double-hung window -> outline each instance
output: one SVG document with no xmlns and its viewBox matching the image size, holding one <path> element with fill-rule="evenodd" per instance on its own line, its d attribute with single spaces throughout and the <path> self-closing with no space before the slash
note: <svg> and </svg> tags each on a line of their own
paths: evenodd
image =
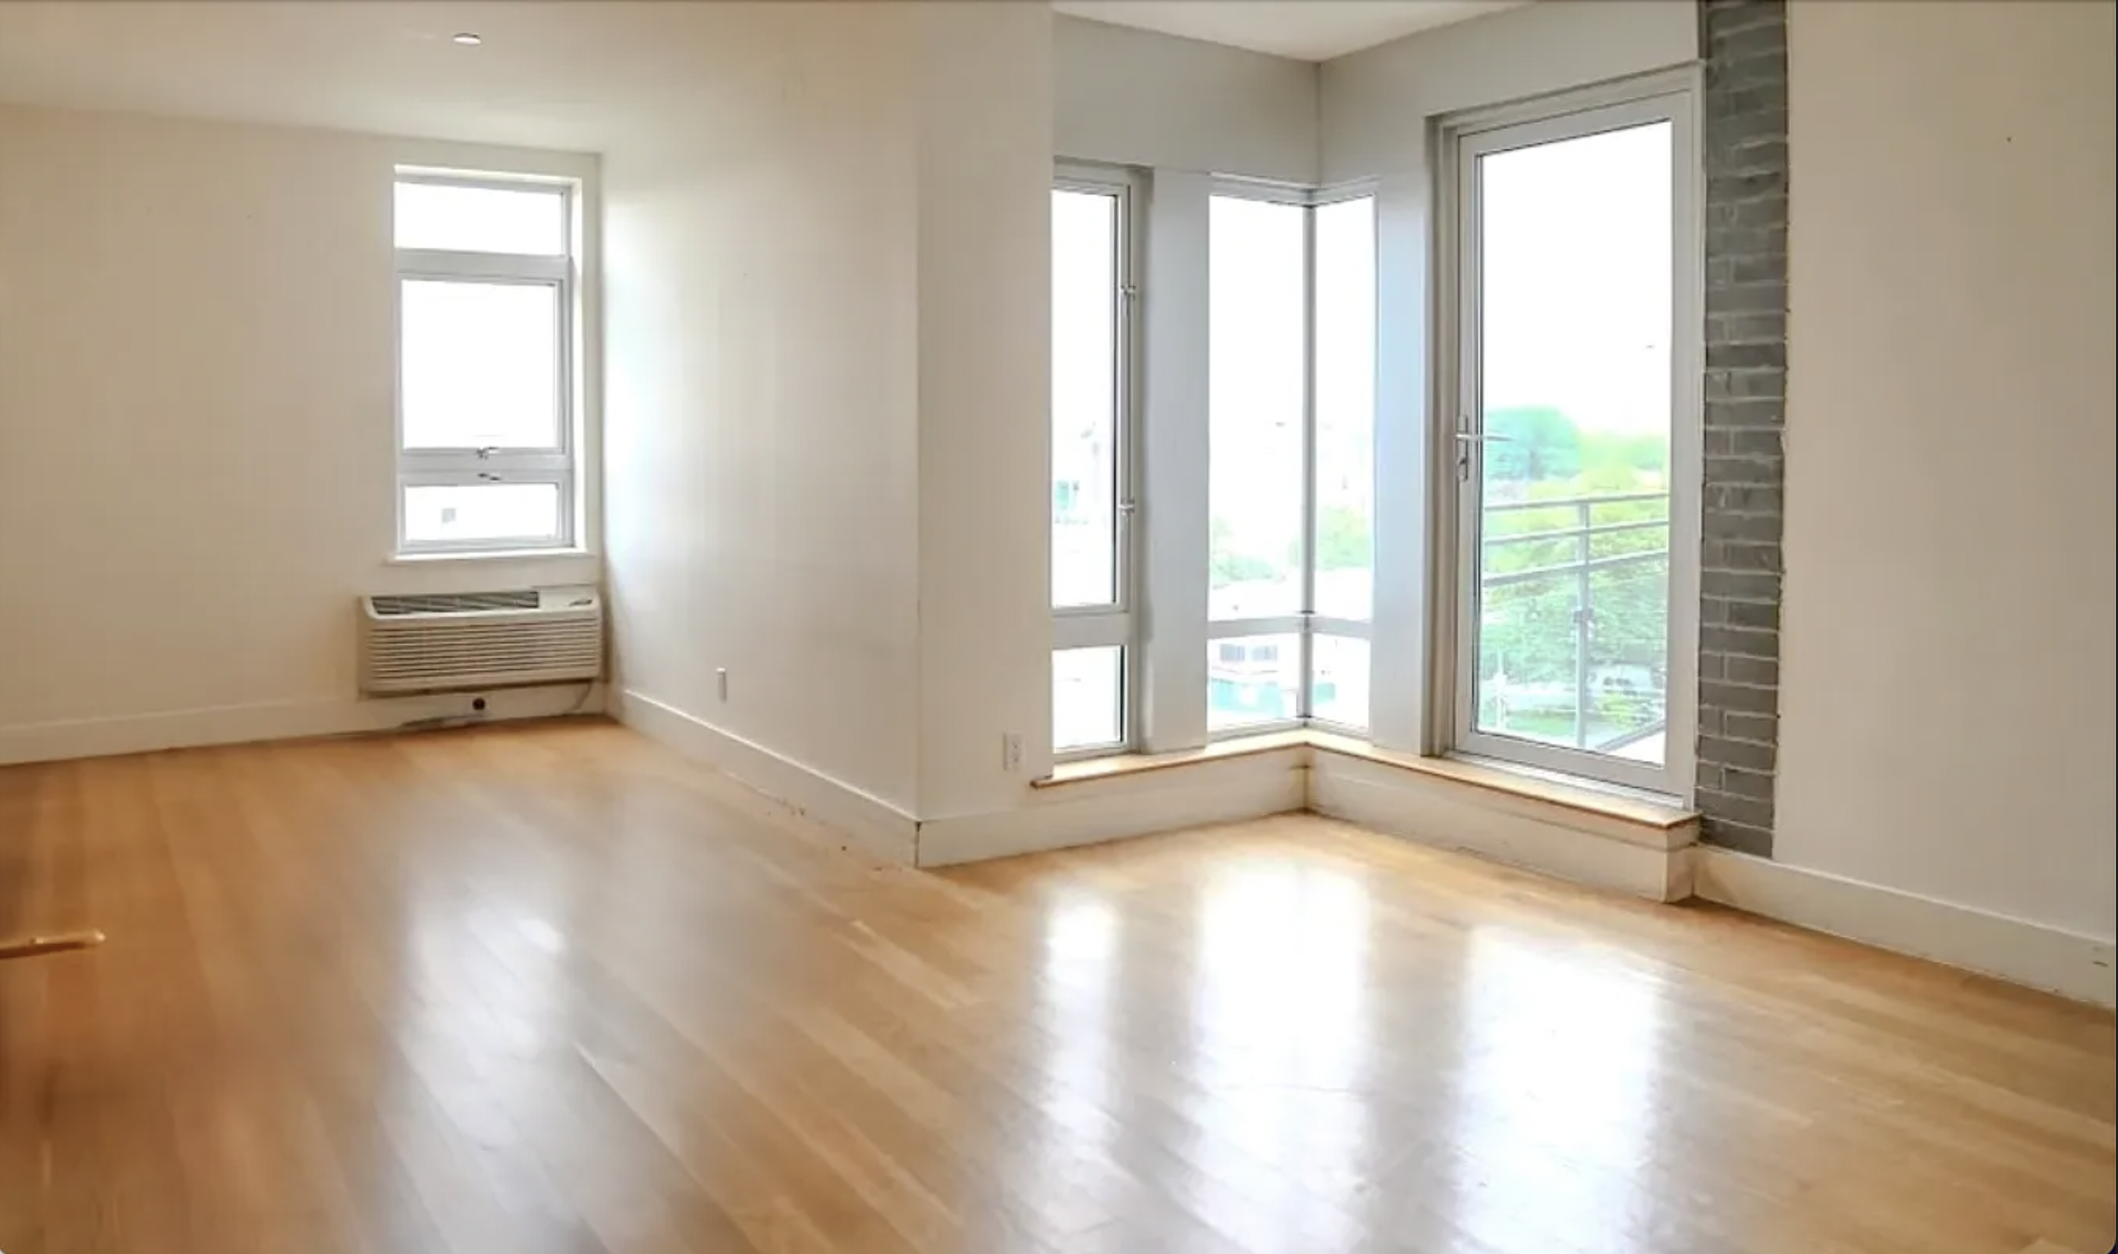
<svg viewBox="0 0 2118 1254">
<path fill-rule="evenodd" d="M 576 377 L 576 186 L 570 182 L 400 171 L 395 185 L 395 233 L 398 291 L 398 551 L 410 554 L 571 548 L 579 535 Z"/>
<path fill-rule="evenodd" d="M 1053 684 L 1054 754 L 1077 757 L 1123 749 L 1135 739 L 1133 545 L 1134 283 L 1137 241 L 1134 185 L 1122 171 L 1062 170 L 1052 193 L 1053 288 L 1051 435 L 1051 564 L 1054 623 Z"/>
</svg>

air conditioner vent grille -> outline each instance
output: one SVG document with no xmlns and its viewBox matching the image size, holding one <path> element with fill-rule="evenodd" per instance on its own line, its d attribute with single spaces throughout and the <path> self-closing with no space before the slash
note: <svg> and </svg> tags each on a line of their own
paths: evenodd
<svg viewBox="0 0 2118 1254">
<path fill-rule="evenodd" d="M 457 594 L 383 595 L 370 598 L 375 614 L 390 617 L 413 614 L 442 614 L 484 612 L 506 610 L 537 609 L 540 603 L 540 593 L 533 589 L 526 590 Z"/>
<path fill-rule="evenodd" d="M 593 680 L 601 677 L 604 646 L 602 600 L 591 587 L 432 596 L 381 596 L 366 598 L 362 634 L 361 687 L 369 695 L 471 690 L 493 687 Z"/>
</svg>

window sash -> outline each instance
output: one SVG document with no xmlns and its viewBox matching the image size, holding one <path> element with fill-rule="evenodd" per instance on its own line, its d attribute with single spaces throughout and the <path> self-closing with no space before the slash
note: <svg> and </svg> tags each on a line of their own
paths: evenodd
<svg viewBox="0 0 2118 1254">
<path fill-rule="evenodd" d="M 1110 196 L 1116 201 L 1116 250 L 1114 344 L 1116 390 L 1114 416 L 1113 598 L 1107 603 L 1052 608 L 1052 651 L 1113 646 L 1120 649 L 1120 740 L 1106 745 L 1082 746 L 1053 753 L 1055 762 L 1126 753 L 1137 741 L 1140 729 L 1138 621 L 1135 611 L 1136 585 L 1139 578 L 1137 510 L 1141 339 L 1138 293 L 1143 257 L 1139 218 L 1143 205 L 1136 179 L 1124 170 L 1061 163 L 1055 170 L 1050 190 Z M 1047 519 L 1048 537 L 1054 525 Z"/>
<path fill-rule="evenodd" d="M 402 303 L 405 281 L 547 286 L 554 290 L 556 306 L 554 396 L 557 421 L 553 445 L 522 447 L 407 447 L 405 443 L 403 379 L 397 378 L 395 402 L 397 552 L 413 554 L 460 551 L 528 551 L 569 548 L 577 544 L 581 498 L 577 473 L 579 347 L 575 259 L 571 256 L 402 248 L 395 250 L 399 318 L 396 369 L 403 368 Z M 404 504 L 408 488 L 424 486 L 470 486 L 501 483 L 550 483 L 558 487 L 560 502 L 557 539 L 515 539 L 455 542 L 408 539 Z M 546 190 L 562 199 L 566 234 L 572 239 L 578 230 L 578 207 L 573 186 L 540 180 L 399 170 L 394 181 L 509 190 Z"/>
<path fill-rule="evenodd" d="M 501 472 L 473 472 L 430 470 L 400 472 L 396 491 L 397 543 L 399 553 L 439 553 L 541 551 L 569 549 L 575 545 L 578 502 L 572 470 L 524 470 Z M 409 540 L 407 533 L 406 501 L 409 489 L 420 487 L 486 486 L 504 484 L 552 484 L 557 488 L 559 509 L 553 537 L 519 537 L 455 541 Z"/>
</svg>

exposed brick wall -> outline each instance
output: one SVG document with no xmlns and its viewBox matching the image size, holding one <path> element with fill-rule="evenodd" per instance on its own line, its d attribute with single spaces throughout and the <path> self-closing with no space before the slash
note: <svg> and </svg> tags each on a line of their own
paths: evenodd
<svg viewBox="0 0 2118 1254">
<path fill-rule="evenodd" d="M 1706 179 L 1704 469 L 1696 801 L 1707 840 L 1742 852 L 1771 855 L 1777 751 L 1787 287 L 1788 191 L 1786 3 L 1782 0 L 1702 0 L 1700 8 L 1705 69 L 1702 145 Z"/>
</svg>

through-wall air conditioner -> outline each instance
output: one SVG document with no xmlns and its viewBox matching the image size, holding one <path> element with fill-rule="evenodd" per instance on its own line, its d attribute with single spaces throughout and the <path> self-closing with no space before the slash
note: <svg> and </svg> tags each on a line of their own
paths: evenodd
<svg viewBox="0 0 2118 1254">
<path fill-rule="evenodd" d="M 378 595 L 361 598 L 362 623 L 360 681 L 363 695 L 380 696 L 596 680 L 602 672 L 604 625 L 602 597 L 594 586 L 572 586 L 465 594 Z"/>
</svg>

